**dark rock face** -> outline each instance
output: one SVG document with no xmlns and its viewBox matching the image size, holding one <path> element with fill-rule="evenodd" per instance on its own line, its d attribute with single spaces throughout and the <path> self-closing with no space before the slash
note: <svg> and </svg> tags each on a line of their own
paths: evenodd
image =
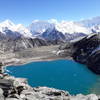
<svg viewBox="0 0 100 100">
<path fill-rule="evenodd" d="M 90 69 L 97 74 L 100 74 L 100 50 L 97 51 L 88 57 L 87 61 L 87 65 L 89 69 Z"/>
<path fill-rule="evenodd" d="M 74 42 L 68 42 L 64 44 L 59 47 L 59 51 L 58 53 L 59 55 L 63 55 L 72 57 L 75 61 L 80 63 L 82 64 L 86 64 L 88 68 L 97 74 L 100 74 L 100 34 L 92 34 L 90 35 L 78 40 L 74 40 Z"/>
<path fill-rule="evenodd" d="M 97 74 L 100 74 L 100 52 L 99 48 L 100 44 L 100 35 L 98 34 L 97 34 L 90 36 L 86 37 L 79 41 L 74 43 L 73 46 L 73 55 L 72 56 L 75 61 L 83 64 L 86 64 L 88 67 L 90 69 Z"/>
<path fill-rule="evenodd" d="M 47 30 L 47 31 L 43 33 L 41 37 L 42 37 L 47 41 L 49 42 L 47 43 L 56 44 L 60 44 L 65 42 L 66 40 L 66 38 L 64 34 L 58 31 L 54 28 L 52 31 Z"/>
<path fill-rule="evenodd" d="M 67 33 L 65 34 L 66 38 L 67 42 L 68 41 L 81 37 L 88 36 L 86 34 L 82 33 L 76 33 L 72 34 Z"/>
<path fill-rule="evenodd" d="M 73 44 L 74 51 L 73 52 L 73 59 L 78 62 L 83 63 L 83 64 L 87 62 L 87 59 L 88 57 L 93 51 L 94 50 L 99 46 L 100 42 L 100 41 L 97 35 L 93 35 L 92 37 L 88 38 L 86 37 L 79 41 Z"/>
</svg>

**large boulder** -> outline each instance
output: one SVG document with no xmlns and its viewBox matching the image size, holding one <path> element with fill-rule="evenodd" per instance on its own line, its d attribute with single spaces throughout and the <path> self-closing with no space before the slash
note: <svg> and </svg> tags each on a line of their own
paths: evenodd
<svg viewBox="0 0 100 100">
<path fill-rule="evenodd" d="M 0 88 L 4 91 L 3 95 L 6 97 L 7 97 L 13 88 L 13 82 L 11 80 L 1 79 L 0 80 Z"/>
<path fill-rule="evenodd" d="M 2 89 L 0 87 L 0 100 L 4 100 L 4 98 L 3 93 L 4 93 Z"/>
</svg>

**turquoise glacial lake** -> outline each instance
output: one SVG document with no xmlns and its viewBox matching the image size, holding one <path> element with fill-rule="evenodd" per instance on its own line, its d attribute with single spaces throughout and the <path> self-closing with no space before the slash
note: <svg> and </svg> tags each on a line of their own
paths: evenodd
<svg viewBox="0 0 100 100">
<path fill-rule="evenodd" d="M 18 66 L 8 66 L 7 69 L 9 74 L 14 76 L 19 77 L 27 78 L 29 83 L 32 87 L 41 86 L 46 86 L 55 88 L 69 91 L 72 94 L 76 94 L 81 93 L 86 94 L 93 93 L 100 94 L 100 76 L 98 76 L 92 72 L 84 65 L 77 63 L 73 61 L 67 60 L 55 60 L 57 61 L 52 61 L 34 62 Z"/>
</svg>

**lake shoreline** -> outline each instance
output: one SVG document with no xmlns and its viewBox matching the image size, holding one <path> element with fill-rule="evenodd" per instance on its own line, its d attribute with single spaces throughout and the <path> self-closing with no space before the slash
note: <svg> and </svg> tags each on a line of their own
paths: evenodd
<svg viewBox="0 0 100 100">
<path fill-rule="evenodd" d="M 63 56 L 57 55 L 57 51 L 59 46 L 49 46 L 45 47 L 46 46 L 43 47 L 30 49 L 18 52 L 14 53 L 16 54 L 12 53 L 9 53 L 9 56 L 8 53 L 4 55 L 6 56 L 4 60 L 3 61 L 3 67 L 4 71 L 8 70 L 6 68 L 10 66 L 18 67 L 16 66 L 20 67 L 18 66 L 23 65 L 35 62 L 46 62 L 60 60 L 73 60 L 71 61 L 75 62 L 72 58 L 71 56 Z"/>
<path fill-rule="evenodd" d="M 90 92 L 90 88 L 93 88 L 92 85 L 98 82 L 96 80 L 97 78 L 95 74 L 94 74 L 89 70 L 85 67 L 85 65 L 80 64 L 71 60 L 61 59 L 58 60 L 48 61 L 41 61 L 28 63 L 24 65 L 18 66 L 8 66 L 7 68 L 8 74 L 12 75 L 16 77 L 20 77 L 27 78 L 29 83 L 32 87 L 43 86 L 56 88 L 69 91 L 72 94 L 84 93 L 82 94 L 92 93 Z M 22 71 L 20 74 L 20 70 Z M 49 80 L 48 78 L 49 76 Z M 74 83 L 74 87 L 73 85 Z M 49 82 L 51 83 L 48 83 Z M 78 91 L 75 91 L 76 90 Z M 96 94 L 96 91 L 95 92 Z"/>
<path fill-rule="evenodd" d="M 0 53 L 1 57 L 0 60 L 5 68 L 5 66 L 12 66 L 21 65 L 33 62 L 48 61 L 58 60 L 61 59 L 72 60 L 74 59 L 70 56 L 63 56 L 57 55 L 57 53 L 59 45 L 54 45 L 56 46 L 45 46 L 37 48 L 29 49 L 13 53 L 11 52 L 5 52 L 1 54 Z"/>
<path fill-rule="evenodd" d="M 16 62 L 18 63 L 13 63 L 2 66 L 4 67 L 13 66 L 17 67 L 16 66 L 24 65 L 29 63 L 38 62 L 47 62 L 59 60 L 71 60 L 75 62 L 73 59 L 61 58 L 57 57 L 59 58 L 53 59 L 54 58 L 48 59 L 39 59 L 27 61 L 23 62 L 18 62 L 20 63 Z"/>
<path fill-rule="evenodd" d="M 57 50 L 58 45 L 55 49 L 55 45 L 52 50 L 50 49 L 49 51 L 48 47 L 41 47 L 41 49 L 44 48 L 48 48 L 46 49 L 42 49 L 44 50 L 42 54 L 40 51 L 40 49 L 39 47 L 39 51 L 36 52 L 39 52 L 40 56 L 36 57 L 38 56 L 34 55 L 31 57 L 30 56 L 26 57 L 22 57 L 22 53 L 21 55 L 19 51 L 18 54 L 9 53 L 9 56 L 8 53 L 4 55 L 7 56 L 3 58 L 5 59 L 0 60 L 4 62 L 3 68 L 5 68 L 9 66 L 13 66 L 22 65 L 34 62 L 48 61 L 63 60 L 71 60 L 75 61 L 71 58 L 73 57 L 65 57 L 57 56 L 56 54 L 52 53 L 52 51 Z M 82 98 L 86 98 L 84 99 L 87 100 L 89 97 L 90 99 L 91 100 L 93 99 L 91 98 L 98 98 L 100 97 L 95 94 L 84 95 L 82 94 L 76 94 L 78 95 L 73 95 L 67 96 L 61 95 L 61 98 L 64 98 L 62 97 L 66 98 L 65 100 L 67 100 L 67 98 L 69 98 L 73 100 L 74 98 L 81 100 Z M 28 83 L 26 85 L 24 81 L 22 85 L 21 80 L 24 78 L 21 78 L 19 79 L 13 76 L 7 75 L 9 76 L 4 77 L 5 81 L 8 79 L 10 80 L 14 79 L 12 80 L 19 82 L 20 85 L 18 86 L 23 86 L 23 84 L 25 84 L 24 87 L 27 87 L 27 85 L 29 89 L 28 91 L 27 89 L 27 94 L 29 90 L 30 92 L 32 90 L 29 88 L 32 88 L 33 91 L 33 89 L 34 88 L 30 87 Z M 44 87 L 39 87 L 43 89 L 43 91 L 45 91 Z M 48 88 L 46 88 L 46 91 L 51 90 Z M 33 94 L 29 94 L 32 95 L 35 99 L 35 95 L 34 97 Z M 41 97 L 41 95 L 45 95 L 43 94 L 38 95 Z M 32 48 L 30 51 L 34 51 Z M 26 51 L 25 51 L 25 53 L 30 53 Z M 45 50 L 46 52 L 44 55 Z M 37 95 L 39 92 L 37 93 L 36 91 Z M 48 97 L 48 95 L 45 96 Z M 49 99 L 51 97 L 50 95 Z M 51 91 L 53 90 L 52 88 Z M 35 49 L 37 50 L 37 48 Z M 32 52 L 31 54 L 33 54 Z M 18 55 L 19 53 L 19 57 Z M 55 90 L 57 90 L 56 88 Z M 32 92 L 34 93 L 34 91 Z M 42 98 L 40 99 L 42 100 Z M 41 93 L 41 90 L 40 91 Z"/>
</svg>

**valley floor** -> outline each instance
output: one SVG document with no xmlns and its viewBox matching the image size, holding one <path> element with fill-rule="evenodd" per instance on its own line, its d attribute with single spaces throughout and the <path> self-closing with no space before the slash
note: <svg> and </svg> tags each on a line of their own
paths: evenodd
<svg viewBox="0 0 100 100">
<path fill-rule="evenodd" d="M 37 61 L 48 61 L 60 59 L 72 59 L 72 58 L 68 56 L 69 57 L 59 56 L 58 57 L 57 52 L 59 45 L 52 45 L 50 46 L 44 46 L 38 47 L 27 49 L 20 51 L 12 53 L 13 52 L 2 52 L 1 50 L 0 55 L 0 60 L 3 64 L 4 66 L 13 65 L 18 65 L 27 63 Z"/>
</svg>

